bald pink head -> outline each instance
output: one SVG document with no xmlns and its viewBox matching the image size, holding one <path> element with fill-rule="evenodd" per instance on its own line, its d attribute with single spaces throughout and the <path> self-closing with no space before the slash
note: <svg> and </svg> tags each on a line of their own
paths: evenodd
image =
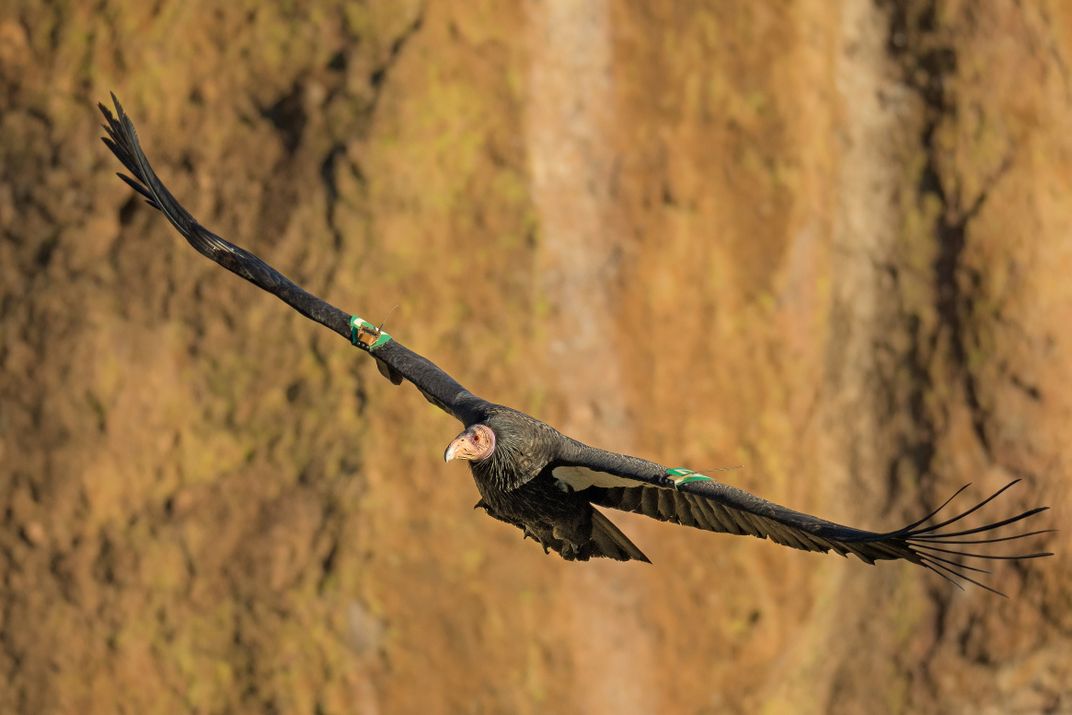
<svg viewBox="0 0 1072 715">
<path fill-rule="evenodd" d="M 460 460 L 473 462 L 484 460 L 494 452 L 496 439 L 495 435 L 491 428 L 483 424 L 477 424 L 465 430 L 448 445 L 444 455 L 445 461 Z"/>
</svg>

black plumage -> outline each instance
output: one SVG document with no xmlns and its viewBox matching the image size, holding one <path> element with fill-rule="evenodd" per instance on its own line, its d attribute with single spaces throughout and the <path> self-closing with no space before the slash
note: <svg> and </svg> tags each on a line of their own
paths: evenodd
<svg viewBox="0 0 1072 715">
<path fill-rule="evenodd" d="M 274 295 L 305 316 L 333 330 L 373 356 L 381 373 L 396 384 L 408 380 L 431 402 L 461 421 L 467 429 L 450 444 L 445 458 L 468 458 L 481 499 L 476 506 L 571 561 L 602 557 L 623 560 L 649 560 L 596 506 L 639 513 L 656 519 L 712 531 L 755 536 L 798 549 L 854 555 L 868 563 L 889 559 L 903 559 L 927 568 L 959 586 L 962 580 L 998 593 L 972 574 L 988 573 L 964 560 L 1027 559 L 1052 555 L 1047 552 L 1004 554 L 978 553 L 979 545 L 1015 541 L 1051 531 L 1043 530 L 988 536 L 1046 510 L 1043 506 L 973 528 L 954 526 L 1005 492 L 1015 481 L 966 511 L 936 523 L 931 523 L 963 488 L 933 513 L 899 530 L 882 533 L 854 529 L 782 507 L 701 474 L 595 448 L 572 439 L 529 415 L 476 397 L 438 367 L 377 328 L 307 292 L 253 254 L 205 229 L 179 204 L 155 174 L 139 144 L 135 128 L 113 95 L 116 113 L 100 105 L 107 122 L 105 143 L 133 176 L 119 176 L 165 216 L 196 250 L 224 267 Z M 980 534 L 983 538 L 960 538 Z"/>
</svg>

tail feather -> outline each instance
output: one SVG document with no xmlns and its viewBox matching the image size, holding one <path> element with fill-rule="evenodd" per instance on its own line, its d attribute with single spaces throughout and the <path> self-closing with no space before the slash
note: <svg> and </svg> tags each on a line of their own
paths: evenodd
<svg viewBox="0 0 1072 715">
<path fill-rule="evenodd" d="M 604 557 L 622 561 L 635 560 L 651 563 L 649 558 L 612 522 L 597 509 L 592 508 L 592 518 L 591 541 L 585 546 L 591 557 Z"/>
</svg>

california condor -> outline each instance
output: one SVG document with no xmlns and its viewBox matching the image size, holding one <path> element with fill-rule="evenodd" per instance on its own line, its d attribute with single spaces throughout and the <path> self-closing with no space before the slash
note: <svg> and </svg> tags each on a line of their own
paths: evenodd
<svg viewBox="0 0 1072 715">
<path fill-rule="evenodd" d="M 664 465 L 582 444 L 534 417 L 476 396 L 438 367 L 369 322 L 345 312 L 304 290 L 252 253 L 212 233 L 193 218 L 161 183 L 140 147 L 134 126 L 113 95 L 115 115 L 101 103 L 107 135 L 103 141 L 133 176 L 118 175 L 153 207 L 159 210 L 198 252 L 279 298 L 306 317 L 324 325 L 373 357 L 380 372 L 397 385 L 407 379 L 432 403 L 458 419 L 465 429 L 446 446 L 444 460 L 467 460 L 481 497 L 477 506 L 568 560 L 586 560 L 597 557 L 648 562 L 647 558 L 596 506 L 634 512 L 656 519 L 712 531 L 766 538 L 796 549 L 854 555 L 870 565 L 877 560 L 903 559 L 924 567 L 959 586 L 961 579 L 1000 594 L 972 575 L 987 572 L 964 559 L 1028 559 L 1053 555 L 1047 552 L 1004 554 L 978 553 L 979 545 L 1019 540 L 1053 530 L 1008 533 L 997 530 L 1019 523 L 1047 509 L 1039 507 L 973 528 L 961 528 L 961 521 L 1003 494 L 1015 481 L 968 509 L 940 521 L 937 516 L 966 486 L 930 514 L 900 529 L 882 533 L 851 528 L 783 507 L 688 469 Z"/>
</svg>

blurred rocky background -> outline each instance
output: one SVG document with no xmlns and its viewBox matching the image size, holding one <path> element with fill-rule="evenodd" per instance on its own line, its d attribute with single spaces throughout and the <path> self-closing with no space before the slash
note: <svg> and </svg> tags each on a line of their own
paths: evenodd
<svg viewBox="0 0 1072 715">
<path fill-rule="evenodd" d="M 378 322 L 485 397 L 530 411 L 589 442 L 703 470 L 740 464 L 721 478 L 799 510 L 874 530 L 895 529 L 970 480 L 972 498 L 1022 476 L 1003 509 L 1052 504 L 1041 526 L 1067 524 L 1072 458 L 1072 6 L 1063 2 L 932 0 L 637 1 L 121 2 L 0 1 L 0 711 L 27 713 L 1030 713 L 1072 711 L 1072 585 L 1069 529 L 1039 540 L 1056 559 L 996 566 L 992 582 L 1011 596 L 959 591 L 916 566 L 849 561 L 614 515 L 655 564 L 563 563 L 479 511 L 468 471 L 440 456 L 459 426 L 407 386 L 393 387 L 348 344 L 199 256 L 112 174 L 119 165 L 100 143 L 96 102 L 118 93 L 161 175 L 202 223 L 258 253 L 326 300 Z"/>
</svg>

